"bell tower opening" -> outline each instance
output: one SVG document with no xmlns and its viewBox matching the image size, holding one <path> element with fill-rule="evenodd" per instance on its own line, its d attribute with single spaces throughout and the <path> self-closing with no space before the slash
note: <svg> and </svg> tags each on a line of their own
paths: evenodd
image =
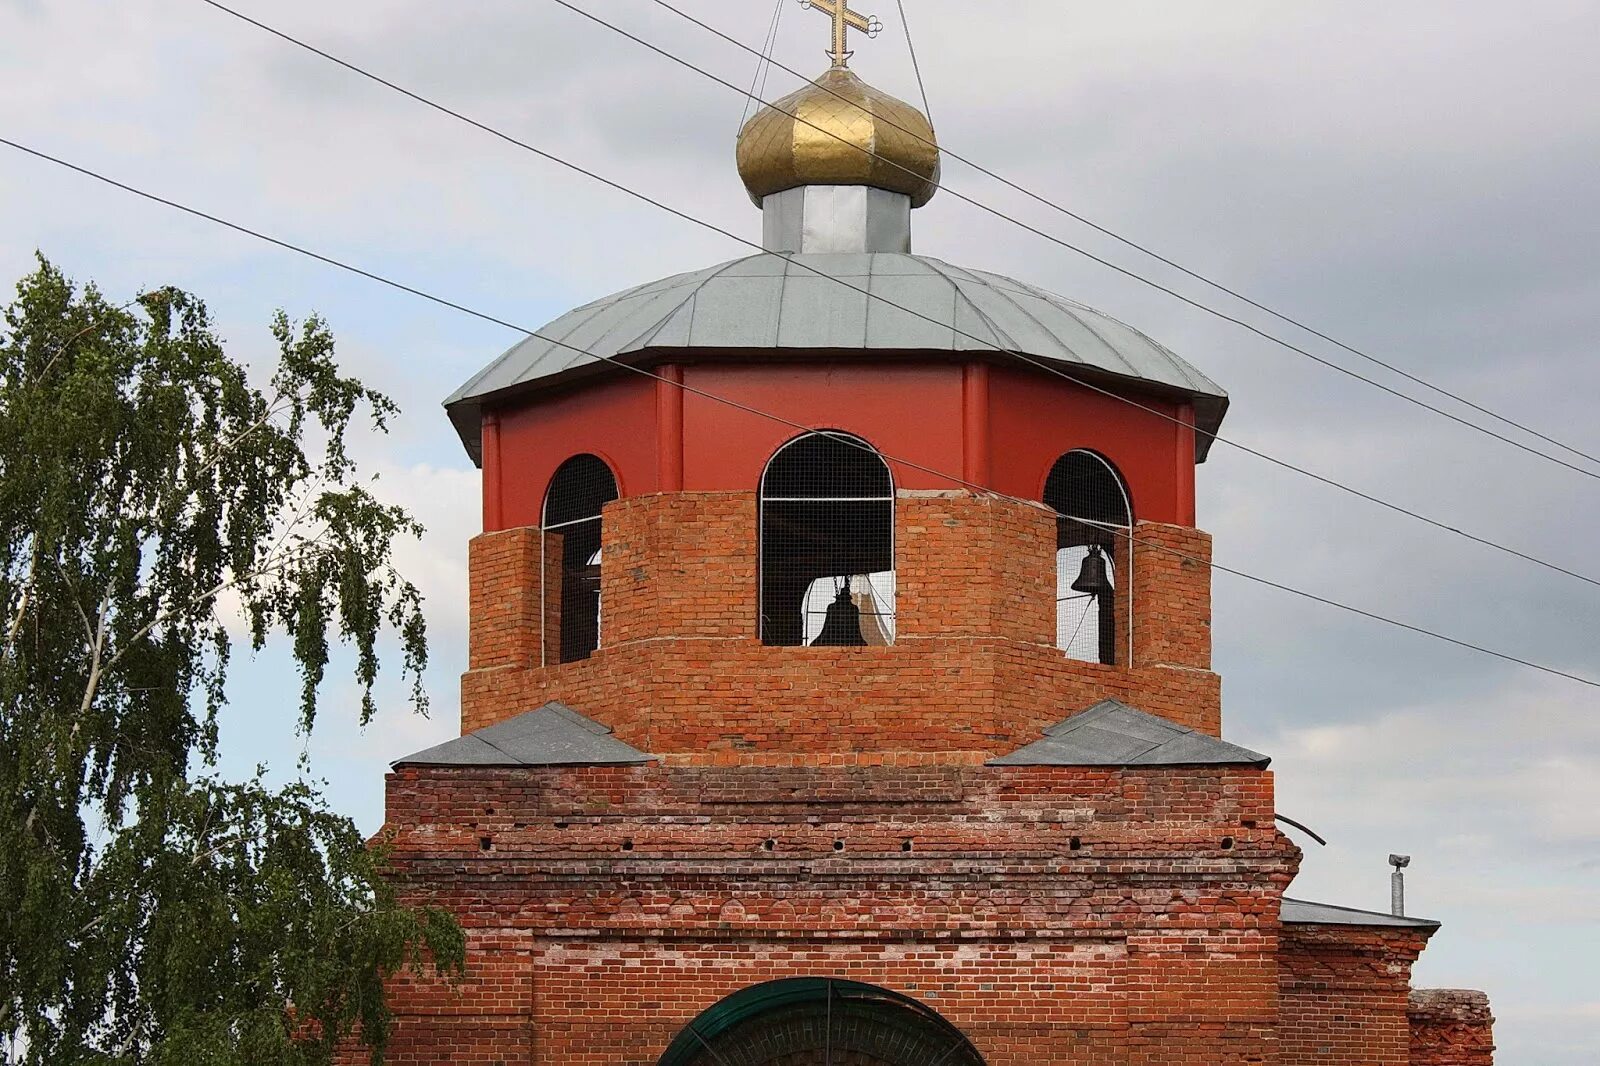
<svg viewBox="0 0 1600 1066">
<path fill-rule="evenodd" d="M 1109 461 L 1093 451 L 1075 450 L 1063 454 L 1054 464 L 1046 480 L 1043 502 L 1057 512 L 1057 646 L 1071 658 L 1111 665 L 1117 663 L 1117 625 L 1127 623 L 1127 597 L 1125 588 L 1119 597 L 1119 586 L 1127 572 L 1132 548 L 1130 500 L 1121 475 Z"/>
<path fill-rule="evenodd" d="M 608 465 L 594 454 L 579 454 L 564 461 L 557 469 L 546 492 L 541 521 L 544 580 L 541 587 L 544 658 L 548 661 L 572 662 L 588 658 L 600 645 L 600 578 L 603 506 L 619 497 L 616 479 Z"/>
<path fill-rule="evenodd" d="M 872 446 L 856 437 L 834 431 L 817 431 L 795 438 L 777 450 L 762 475 L 759 502 L 760 548 L 760 636 L 764 645 L 861 646 L 893 644 L 895 634 L 895 578 L 893 553 L 894 487 L 888 466 Z"/>
<path fill-rule="evenodd" d="M 927 1005 L 886 989 L 856 982 L 812 977 L 772 981 L 738 991 L 702 1013 L 681 1031 L 658 1062 L 658 1066 L 984 1066 L 984 1060 L 964 1034 Z"/>
</svg>

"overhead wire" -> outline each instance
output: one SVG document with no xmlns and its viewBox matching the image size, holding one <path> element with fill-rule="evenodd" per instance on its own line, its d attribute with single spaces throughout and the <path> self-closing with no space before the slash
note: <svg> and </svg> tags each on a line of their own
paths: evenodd
<svg viewBox="0 0 1600 1066">
<path fill-rule="evenodd" d="M 909 54 L 922 103 L 924 115 L 928 120 L 930 130 L 935 128 L 932 111 L 930 106 L 909 24 L 909 20 L 906 15 L 903 0 L 896 0 Z M 891 122 L 898 129 L 898 125 Z"/>
<path fill-rule="evenodd" d="M 1077 254 L 1207 314 L 1234 325 L 1312 361 L 1467 428 L 1582 475 L 1600 481 L 1600 472 L 1583 468 L 1500 433 L 1378 381 L 1270 333 L 1253 324 L 1204 303 L 1159 282 L 1032 225 L 941 183 L 940 188 L 948 195 Z M 566 0 L 551 0 L 555 3 L 737 93 L 745 90 L 723 78 Z M 874 150 L 846 139 L 799 114 L 778 109 L 771 101 L 758 101 L 884 164 L 912 175 L 916 173 L 898 161 L 883 156 Z M 841 99 L 848 99 L 824 85 L 820 88 Z M 1592 461 L 1600 462 L 1598 458 L 1579 453 Z M 215 0 L 201 0 L 219 8 Z M 919 137 L 926 145 L 934 143 Z"/>
<path fill-rule="evenodd" d="M 1226 437 L 1086 379 L 1020 350 L 994 347 L 990 340 L 946 323 L 794 257 L 774 253 L 755 242 L 640 191 L 462 113 L 230 7 L 217 0 L 199 0 L 205 4 L 480 131 L 697 226 L 774 257 L 835 284 L 934 325 L 1105 397 L 1373 504 L 1461 538 L 1598 587 L 1600 580 L 1509 546 L 1469 532 Z"/>
<path fill-rule="evenodd" d="M 762 52 L 758 57 L 756 68 L 752 78 L 750 91 L 747 95 L 742 107 L 739 129 L 743 129 L 751 103 L 765 93 L 766 77 L 771 68 L 769 53 L 775 47 L 781 14 L 785 0 L 775 0 L 773 14 L 770 21 Z"/>
<path fill-rule="evenodd" d="M 891 127 L 1023 195 L 1190 278 L 1405 379 L 1583 459 L 1600 465 L 1600 456 L 1564 442 L 1525 423 L 1502 414 L 1328 334 L 1295 317 L 1279 311 L 1037 193 L 893 120 L 892 116 L 874 116 Z M 1581 473 L 1589 472 L 1377 382 L 1226 314 L 1220 312 L 977 201 L 942 184 L 948 194 L 1125 275 L 1256 334 L 1270 342 L 1494 438 Z M 650 1 L 732 45 L 750 52 L 750 46 L 665 0 Z M 846 102 L 854 102 L 829 86 L 818 84 L 798 70 L 775 60 L 771 64 Z M 655 47 L 570 3 L 554 1 L 648 47 Z M 708 77 L 718 80 L 708 72 L 693 68 Z"/>
<path fill-rule="evenodd" d="M 128 193 L 447 308 L 542 341 L 707 400 L 803 433 L 815 432 L 813 427 L 734 399 L 678 381 L 623 360 L 574 345 L 465 304 L 138 187 L 94 170 L 0 135 L 0 144 Z M 1193 564 L 1241 578 L 1318 603 L 1484 655 L 1599 689 L 1600 681 L 1451 636 L 1230 567 L 1133 534 L 1131 530 L 1118 531 L 1133 546 L 1162 552 Z M 1039 501 L 1023 499 L 921 463 L 878 451 L 863 442 L 852 445 L 880 456 L 883 460 L 995 498 L 1040 507 Z M 1101 526 L 1096 520 L 1066 515 L 1069 519 Z M 847 434 L 826 433 L 835 440 L 852 441 Z"/>
</svg>

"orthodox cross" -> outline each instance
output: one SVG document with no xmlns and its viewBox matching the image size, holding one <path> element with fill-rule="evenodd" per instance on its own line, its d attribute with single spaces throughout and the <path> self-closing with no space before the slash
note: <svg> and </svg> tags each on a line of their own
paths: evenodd
<svg viewBox="0 0 1600 1066">
<path fill-rule="evenodd" d="M 835 68 L 846 68 L 848 58 L 853 54 L 847 47 L 847 33 L 850 28 L 866 33 L 869 38 L 876 37 L 882 29 L 882 24 L 876 16 L 863 16 L 850 9 L 847 0 L 800 0 L 802 8 L 819 10 L 830 17 L 832 22 L 832 46 L 829 52 Z"/>
</svg>

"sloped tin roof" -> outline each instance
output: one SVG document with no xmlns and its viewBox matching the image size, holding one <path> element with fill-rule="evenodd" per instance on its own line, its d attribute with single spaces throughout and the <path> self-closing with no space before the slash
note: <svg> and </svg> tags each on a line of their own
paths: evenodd
<svg viewBox="0 0 1600 1066">
<path fill-rule="evenodd" d="M 1285 924 L 1353 925 L 1360 926 L 1424 929 L 1436 929 L 1441 925 L 1438 921 L 1344 907 L 1282 897 L 1280 919 Z"/>
<path fill-rule="evenodd" d="M 787 254 L 761 253 L 632 288 L 575 309 L 516 344 L 455 391 L 444 403 L 469 453 L 478 460 L 482 402 L 592 372 L 609 358 L 627 357 L 630 363 L 647 362 L 646 353 L 730 350 L 753 355 L 763 351 L 1018 353 L 1078 372 L 1101 385 L 1121 378 L 1191 399 L 1200 431 L 1196 453 L 1202 459 L 1227 407 L 1226 393 L 1196 368 L 1140 331 L 1096 310 L 1015 279 L 955 266 L 933 258 L 901 253 Z"/>
<path fill-rule="evenodd" d="M 536 709 L 396 760 L 391 766 L 523 766 L 634 765 L 649 762 L 654 758 L 611 736 L 612 729 L 558 702 L 550 702 Z"/>
<path fill-rule="evenodd" d="M 1133 767 L 1195 765 L 1251 765 L 1265 769 L 1271 758 L 1135 709 L 1113 699 L 1107 699 L 1045 730 L 1045 737 L 1006 755 L 989 760 L 988 766 L 1100 766 Z"/>
</svg>

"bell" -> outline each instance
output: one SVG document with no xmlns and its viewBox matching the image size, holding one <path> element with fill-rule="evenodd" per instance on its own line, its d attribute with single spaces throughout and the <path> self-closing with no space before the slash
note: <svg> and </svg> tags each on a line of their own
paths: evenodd
<svg viewBox="0 0 1600 1066">
<path fill-rule="evenodd" d="M 1092 545 L 1081 563 L 1080 573 L 1070 586 L 1073 592 L 1085 593 L 1097 598 L 1111 594 L 1114 590 L 1108 571 L 1107 562 L 1100 546 Z"/>
<path fill-rule="evenodd" d="M 866 646 L 867 642 L 861 632 L 861 615 L 851 596 L 850 581 L 847 577 L 832 603 L 828 606 L 822 628 L 818 636 L 812 641 L 810 646 Z"/>
</svg>

